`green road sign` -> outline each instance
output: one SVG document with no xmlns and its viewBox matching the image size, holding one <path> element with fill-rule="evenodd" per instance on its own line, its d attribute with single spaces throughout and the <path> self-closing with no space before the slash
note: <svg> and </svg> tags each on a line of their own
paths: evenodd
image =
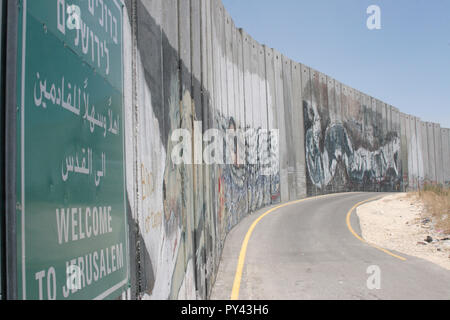
<svg viewBox="0 0 450 320">
<path fill-rule="evenodd" d="M 119 0 L 21 0 L 19 77 L 18 146 L 18 206 L 18 265 L 19 299 L 105 299 L 118 297 L 128 285 L 128 256 L 124 156 L 122 30 L 123 5 Z"/>
</svg>

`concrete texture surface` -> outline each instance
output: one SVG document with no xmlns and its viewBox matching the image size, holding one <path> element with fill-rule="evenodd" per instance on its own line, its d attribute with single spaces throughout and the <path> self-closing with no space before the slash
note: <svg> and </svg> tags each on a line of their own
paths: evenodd
<svg viewBox="0 0 450 320">
<path fill-rule="evenodd" d="M 124 33 L 125 115 L 128 213 L 130 226 L 131 297 L 154 299 L 207 298 L 210 294 L 227 234 L 248 215 L 271 205 L 322 194 L 352 191 L 395 191 L 412 190 L 427 183 L 450 183 L 446 162 L 449 154 L 449 131 L 402 113 L 398 109 L 347 86 L 321 72 L 293 61 L 276 50 L 260 44 L 236 25 L 220 0 L 126 0 Z M 175 166 L 170 159 L 176 143 L 170 138 L 176 129 L 185 129 L 196 135 L 215 128 L 222 133 L 234 128 L 249 131 L 244 144 L 246 165 L 200 164 Z M 267 148 L 258 134 L 267 130 L 275 130 L 270 140 L 271 174 L 264 174 L 263 166 L 252 164 L 251 159 L 260 159 Z M 205 141 L 203 146 L 193 146 L 195 151 L 202 153 L 208 145 Z M 202 121 L 202 126 L 194 131 L 194 121 Z"/>
</svg>

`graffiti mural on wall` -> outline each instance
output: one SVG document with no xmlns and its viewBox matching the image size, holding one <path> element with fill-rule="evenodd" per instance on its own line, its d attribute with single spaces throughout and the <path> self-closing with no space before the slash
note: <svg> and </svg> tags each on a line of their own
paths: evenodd
<svg viewBox="0 0 450 320">
<path fill-rule="evenodd" d="M 220 166 L 218 182 L 219 192 L 219 208 L 218 213 L 220 218 L 226 213 L 228 213 L 227 220 L 223 232 L 227 232 L 239 222 L 250 211 L 254 211 L 279 199 L 279 171 L 278 148 L 278 140 L 275 135 L 259 127 L 254 129 L 248 126 L 244 128 L 246 145 L 240 145 L 241 150 L 245 150 L 245 164 L 240 164 L 236 162 L 237 142 L 230 149 L 234 163 Z M 218 128 L 224 134 L 229 130 L 242 129 L 237 127 L 234 117 L 226 117 L 218 114 L 216 118 Z M 272 193 L 272 198 L 269 197 L 270 188 Z"/>
<path fill-rule="evenodd" d="M 181 126 L 189 129 L 192 118 L 192 110 L 183 106 L 192 100 L 189 90 L 185 90 L 181 97 L 178 68 L 176 64 L 167 62 L 178 61 L 178 53 L 171 45 L 170 41 L 150 14 L 142 1 L 126 2 L 130 22 L 130 29 L 145 25 L 148 32 L 138 34 L 136 46 L 136 50 L 133 54 L 133 70 L 134 74 L 130 74 L 134 82 L 133 93 L 136 109 L 128 111 L 134 113 L 134 119 L 127 131 L 134 141 L 134 150 L 129 150 L 130 143 L 127 147 L 128 156 L 132 156 L 136 168 L 132 177 L 129 173 L 127 179 L 137 182 L 135 186 L 128 186 L 128 195 L 135 195 L 130 208 L 134 220 L 136 236 L 135 243 L 130 245 L 136 247 L 135 267 L 136 279 L 134 285 L 136 289 L 136 298 L 147 299 L 172 299 L 181 298 L 196 299 L 194 254 L 192 232 L 195 227 L 186 221 L 192 216 L 192 210 L 187 207 L 192 204 L 192 190 L 187 186 L 192 184 L 192 177 L 183 166 L 174 166 L 169 157 L 174 145 L 169 139 L 171 132 Z M 165 62 L 173 68 L 162 74 L 162 59 L 161 52 L 164 52 Z"/>
<path fill-rule="evenodd" d="M 311 104 L 311 99 L 306 98 L 303 102 L 304 114 L 306 159 L 308 186 L 308 194 L 311 195 L 315 192 L 328 192 L 370 190 L 400 190 L 401 173 L 399 167 L 400 139 L 396 131 L 392 131 L 386 134 L 379 134 L 376 115 L 369 107 L 361 106 L 364 119 L 356 122 L 355 118 L 340 120 L 344 117 L 337 115 L 334 109 L 321 107 L 318 103 Z M 320 101 L 317 96 L 313 101 Z"/>
<path fill-rule="evenodd" d="M 138 33 L 135 70 L 137 115 L 129 133 L 135 134 L 137 152 L 133 159 L 137 163 L 136 177 L 128 178 L 138 181 L 136 203 L 132 206 L 139 234 L 136 246 L 138 250 L 137 267 L 138 297 L 145 299 L 161 299 L 196 298 L 196 291 L 205 292 L 205 282 L 213 282 L 225 238 L 229 231 L 249 213 L 270 203 L 270 188 L 274 200 L 280 199 L 278 148 L 269 148 L 264 144 L 261 125 L 254 129 L 249 126 L 241 127 L 236 120 L 238 109 L 230 106 L 231 114 L 225 115 L 212 104 L 210 99 L 204 99 L 209 103 L 197 106 L 191 88 L 200 87 L 204 95 L 209 95 L 183 61 L 179 64 L 179 53 L 169 38 L 149 13 L 141 2 L 137 1 L 138 30 L 144 24 L 149 33 Z M 174 131 L 181 128 L 193 132 L 194 121 L 202 121 L 204 131 L 215 127 L 224 134 L 231 129 L 239 129 L 247 131 L 245 146 L 246 164 L 237 163 L 207 166 L 201 169 L 206 173 L 204 183 L 210 186 L 210 195 L 204 195 L 203 203 L 196 203 L 197 208 L 194 213 L 195 185 L 192 165 L 175 165 L 170 156 L 176 144 L 171 138 Z M 269 166 L 275 168 L 271 175 L 264 174 L 262 165 L 250 164 L 254 157 L 261 158 L 265 151 L 271 154 Z M 269 143 L 278 144 L 278 140 L 274 139 Z M 154 67 L 163 65 L 164 71 Z M 212 120 L 204 119 L 206 113 Z M 129 190 L 129 194 L 134 194 L 135 190 Z M 217 50 L 221 52 L 222 48 L 218 45 Z M 194 214 L 200 218 L 194 219 Z"/>
</svg>

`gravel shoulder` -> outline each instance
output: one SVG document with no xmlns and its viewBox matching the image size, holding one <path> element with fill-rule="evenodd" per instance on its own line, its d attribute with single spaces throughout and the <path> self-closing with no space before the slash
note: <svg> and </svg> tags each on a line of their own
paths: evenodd
<svg viewBox="0 0 450 320">
<path fill-rule="evenodd" d="M 444 268 L 450 271 L 450 235 L 445 235 L 441 230 L 435 230 L 433 223 L 428 217 L 423 204 L 416 196 L 404 193 L 390 195 L 376 201 L 365 204 L 357 208 L 356 212 L 359 218 L 363 238 L 368 242 L 384 248 L 427 260 Z"/>
</svg>

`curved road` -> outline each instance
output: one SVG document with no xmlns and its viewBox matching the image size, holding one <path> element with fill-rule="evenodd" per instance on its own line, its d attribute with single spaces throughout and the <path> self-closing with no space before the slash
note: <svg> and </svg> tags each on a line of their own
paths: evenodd
<svg viewBox="0 0 450 320">
<path fill-rule="evenodd" d="M 238 282 L 239 299 L 271 300 L 276 299 L 290 300 L 305 299 L 345 299 L 450 299 L 450 272 L 432 263 L 396 252 L 391 253 L 407 259 L 402 260 L 367 244 L 358 239 L 350 231 L 346 222 L 347 213 L 357 203 L 381 195 L 370 193 L 349 193 L 328 196 L 316 199 L 310 199 L 275 210 L 262 218 L 255 227 L 249 240 L 241 277 Z M 246 218 L 230 232 L 226 241 L 217 278 L 212 294 L 211 299 L 230 299 L 235 279 L 239 254 L 245 237 L 252 224 L 268 210 L 267 208 Z M 367 282 L 370 276 L 367 272 L 370 266 L 378 266 L 380 271 L 380 289 L 368 289 Z M 356 233 L 360 234 L 359 223 L 354 211 L 349 222 Z"/>
</svg>

